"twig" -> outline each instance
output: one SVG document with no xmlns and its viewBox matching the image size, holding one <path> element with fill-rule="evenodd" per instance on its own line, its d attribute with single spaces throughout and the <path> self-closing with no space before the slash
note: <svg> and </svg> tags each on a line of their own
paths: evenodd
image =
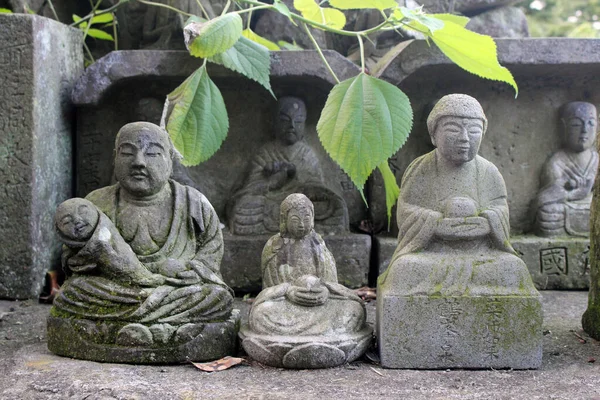
<svg viewBox="0 0 600 400">
<path fill-rule="evenodd" d="M 580 335 L 573 330 L 570 330 L 570 332 L 572 332 L 579 340 L 582 344 L 588 343 L 587 342 L 587 340 L 585 339 Z"/>
<path fill-rule="evenodd" d="M 106 9 L 100 11 L 96 13 L 95 14 L 91 13 L 84 17 L 80 20 L 72 23 L 68 26 L 75 27 L 89 20 L 95 16 L 103 15 L 104 14 L 111 13 L 126 3 L 130 1 L 131 0 L 118 0 L 120 1 L 116 4 Z"/>
<path fill-rule="evenodd" d="M 384 377 L 386 376 L 372 367 L 369 367 L 371 370 L 382 377 Z"/>
</svg>

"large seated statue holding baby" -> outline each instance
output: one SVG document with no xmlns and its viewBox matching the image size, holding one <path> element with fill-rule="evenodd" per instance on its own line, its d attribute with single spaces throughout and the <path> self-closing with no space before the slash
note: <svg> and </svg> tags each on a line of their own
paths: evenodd
<svg viewBox="0 0 600 400">
<path fill-rule="evenodd" d="M 237 315 L 232 312 L 232 292 L 223 281 L 219 271 L 223 250 L 223 241 L 217 215 L 207 199 L 193 188 L 181 185 L 170 179 L 175 151 L 166 131 L 151 123 L 137 122 L 125 125 L 118 133 L 115 146 L 115 174 L 118 184 L 93 191 L 84 199 L 71 199 L 60 205 L 55 216 L 57 229 L 64 243 L 62 261 L 68 277 L 54 303 L 48 323 L 49 349 L 57 354 L 100 361 L 143 363 L 156 363 L 214 359 L 227 355 L 235 350 Z"/>
<path fill-rule="evenodd" d="M 377 318 L 379 343 L 382 366 L 396 368 L 486 368 L 490 367 L 513 368 L 530 368 L 538 366 L 541 358 L 541 303 L 525 263 L 516 255 L 509 242 L 510 229 L 506 187 L 499 171 L 492 163 L 477 155 L 488 121 L 480 104 L 472 97 L 460 94 L 445 96 L 436 104 L 427 120 L 427 126 L 435 149 L 413 161 L 403 176 L 397 210 L 399 232 L 397 249 L 387 270 L 378 280 L 378 297 Z"/>
<path fill-rule="evenodd" d="M 243 346 L 249 355 L 260 362 L 273 366 L 291 368 L 322 368 L 335 366 L 350 362 L 362 355 L 371 341 L 372 329 L 367 327 L 365 309 L 360 298 L 352 291 L 338 283 L 335 260 L 319 234 L 314 231 L 314 210 L 312 202 L 303 194 L 291 194 L 282 203 L 280 209 L 280 232 L 269 239 L 262 253 L 263 290 L 257 297 L 250 312 L 248 325 L 240 331 Z"/>
</svg>

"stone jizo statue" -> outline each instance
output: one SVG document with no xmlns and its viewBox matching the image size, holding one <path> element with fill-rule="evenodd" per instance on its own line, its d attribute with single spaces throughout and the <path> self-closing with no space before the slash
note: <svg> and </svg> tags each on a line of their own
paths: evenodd
<svg viewBox="0 0 600 400">
<path fill-rule="evenodd" d="M 304 194 L 291 194 L 282 203 L 280 209 L 280 232 L 271 238 L 265 246 L 262 256 L 263 290 L 256 299 L 250 313 L 248 326 L 240 334 L 244 348 L 254 359 L 269 365 L 290 368 L 324 368 L 338 365 L 354 360 L 364 352 L 371 339 L 372 330 L 365 325 L 365 308 L 360 298 L 352 291 L 337 283 L 337 275 L 335 261 L 320 235 L 314 231 L 314 212 L 312 202 Z"/>
<path fill-rule="evenodd" d="M 58 354 L 101 361 L 150 363 L 219 358 L 235 349 L 236 318 L 232 313 L 233 293 L 223 282 L 219 271 L 223 250 L 223 241 L 217 215 L 205 197 L 194 189 L 170 180 L 175 151 L 166 131 L 151 123 L 137 122 L 125 125 L 118 133 L 115 146 L 115 185 L 96 190 L 83 199 L 70 199 L 58 207 L 55 219 L 58 232 L 64 243 L 62 261 L 68 277 L 54 303 L 48 325 L 49 348 Z"/>
<path fill-rule="evenodd" d="M 564 105 L 561 110 L 561 121 L 564 132 L 564 146 L 550 157 L 544 166 L 540 180 L 540 191 L 534 203 L 535 217 L 535 231 L 538 235 L 547 237 L 563 235 L 580 236 L 589 236 L 590 205 L 592 198 L 592 190 L 598 166 L 598 154 L 595 148 L 595 142 L 597 130 L 597 111 L 595 105 L 585 102 L 572 102 Z"/>
<path fill-rule="evenodd" d="M 413 161 L 404 174 L 397 206 L 398 246 L 387 270 L 378 280 L 378 302 L 377 309 L 378 341 L 382 365 L 389 368 L 478 368 L 499 367 L 527 368 L 538 367 L 541 359 L 541 302 L 525 264 L 515 253 L 509 242 L 509 218 L 506 188 L 501 174 L 494 165 L 477 154 L 488 123 L 480 104 L 469 95 L 453 94 L 441 98 L 428 116 L 427 125 L 435 149 Z"/>
<path fill-rule="evenodd" d="M 242 188 L 235 193 L 228 207 L 228 222 L 231 233 L 239 235 L 273 234 L 279 230 L 279 205 L 290 193 L 303 193 L 311 199 L 315 208 L 315 223 L 318 231 L 328 233 L 338 233 L 348 230 L 348 213 L 346 204 L 343 198 L 325 185 L 322 169 L 316 153 L 304 140 L 304 133 L 307 109 L 303 101 L 295 97 L 282 97 L 279 101 L 279 107 L 275 125 L 276 139 L 263 146 L 251 161 L 248 174 Z"/>
</svg>

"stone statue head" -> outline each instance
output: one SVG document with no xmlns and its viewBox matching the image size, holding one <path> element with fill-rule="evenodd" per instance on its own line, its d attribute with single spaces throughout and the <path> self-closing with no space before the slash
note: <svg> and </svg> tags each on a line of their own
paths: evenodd
<svg viewBox="0 0 600 400">
<path fill-rule="evenodd" d="M 597 112 L 596 108 L 593 104 L 585 102 L 570 102 L 562 106 L 560 112 L 561 118 L 564 128 L 564 138 L 566 147 L 575 152 L 580 152 L 589 149 L 594 145 L 597 132 Z"/>
<path fill-rule="evenodd" d="M 427 126 L 432 142 L 442 157 L 454 164 L 459 165 L 473 160 L 477 154 L 483 136 L 487 128 L 487 120 L 480 104 L 475 98 L 464 94 L 450 94 L 441 98 L 433 108 L 427 120 Z"/>
<path fill-rule="evenodd" d="M 115 177 L 125 191 L 136 197 L 146 197 L 158 193 L 167 183 L 172 171 L 175 150 L 167 132 L 157 125 L 147 122 L 134 122 L 123 126 L 118 133 L 115 142 Z"/>
<path fill-rule="evenodd" d="M 72 198 L 61 203 L 57 208 L 55 215 L 55 225 L 60 235 L 64 238 L 75 241 L 86 241 L 91 237 L 96 227 L 99 220 L 99 212 L 95 205 L 86 199 L 78 198 Z"/>
<path fill-rule="evenodd" d="M 314 228 L 314 208 L 310 199 L 303 194 L 298 193 L 294 193 L 285 198 L 280 207 L 280 232 L 282 237 L 291 237 L 296 239 L 300 239 L 310 233 Z"/>
<path fill-rule="evenodd" d="M 290 96 L 280 98 L 278 102 L 278 114 L 275 121 L 275 132 L 277 139 L 286 145 L 291 145 L 303 139 L 304 135 L 305 124 L 307 113 L 304 101 L 299 98 Z"/>
</svg>

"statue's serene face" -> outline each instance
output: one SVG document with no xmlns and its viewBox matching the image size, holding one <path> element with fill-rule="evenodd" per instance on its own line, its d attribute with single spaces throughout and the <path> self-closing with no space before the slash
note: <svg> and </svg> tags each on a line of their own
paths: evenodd
<svg viewBox="0 0 600 400">
<path fill-rule="evenodd" d="M 303 139 L 304 135 L 306 116 L 306 109 L 304 103 L 298 100 L 286 102 L 280 106 L 279 114 L 276 123 L 276 132 L 277 138 L 285 144 L 290 145 L 295 143 Z"/>
<path fill-rule="evenodd" d="M 459 165 L 465 163 L 474 159 L 477 154 L 484 132 L 484 124 L 481 119 L 450 116 L 442 116 L 438 122 L 434 136 L 434 143 L 442 157 L 454 164 Z"/>
<path fill-rule="evenodd" d="M 293 238 L 299 239 L 307 235 L 314 227 L 314 221 L 313 216 L 309 208 L 304 207 L 296 210 L 296 208 L 290 210 L 287 217 L 287 228 L 289 235 Z"/>
<path fill-rule="evenodd" d="M 64 203 L 57 209 L 57 213 L 55 217 L 57 227 L 62 234 L 73 240 L 82 240 L 90 238 L 96 226 L 98 219 L 98 212 L 90 205 L 80 202 L 70 200 Z"/>
<path fill-rule="evenodd" d="M 145 129 L 134 131 L 122 132 L 117 145 L 115 161 L 115 175 L 122 188 L 131 194 L 140 197 L 150 196 L 159 192 L 166 184 L 171 174 L 172 168 L 172 162 L 169 151 L 170 145 L 165 134 L 155 130 Z"/>
<path fill-rule="evenodd" d="M 575 114 L 563 120 L 565 125 L 566 141 L 567 146 L 573 151 L 580 152 L 590 148 L 594 145 L 597 129 L 597 118 L 594 110 L 585 107 L 581 107 L 576 110 Z"/>
</svg>

